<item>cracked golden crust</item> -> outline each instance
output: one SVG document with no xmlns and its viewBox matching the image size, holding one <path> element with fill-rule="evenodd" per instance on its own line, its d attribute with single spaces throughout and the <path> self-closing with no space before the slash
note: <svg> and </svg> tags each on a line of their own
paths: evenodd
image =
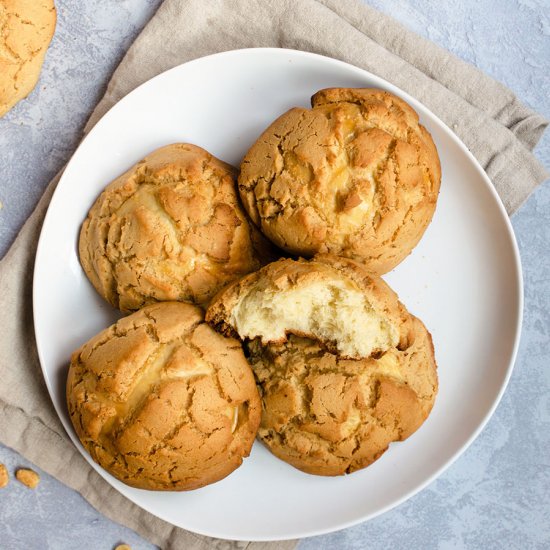
<svg viewBox="0 0 550 550">
<path fill-rule="evenodd" d="M 263 412 L 258 437 L 279 458 L 307 473 L 330 476 L 354 472 L 369 465 L 380 457 L 392 442 L 404 440 L 417 430 L 428 417 L 436 397 L 438 386 L 435 358 L 431 337 L 421 321 L 411 315 L 411 330 L 407 346 L 402 349 L 395 348 L 378 357 L 356 360 L 345 359 L 329 352 L 314 340 L 293 336 L 285 343 L 262 345 L 256 340 L 248 343 L 249 361 L 254 371 L 260 391 Z"/>
<path fill-rule="evenodd" d="M 295 108 L 282 115 L 264 132 L 248 152 L 242 163 L 239 179 L 239 190 L 244 206 L 255 223 L 272 242 L 290 253 L 308 257 L 320 252 L 346 256 L 364 262 L 373 273 L 382 274 L 392 269 L 408 255 L 420 239 L 433 216 L 439 191 L 441 176 L 439 157 L 431 136 L 418 121 L 418 115 L 407 103 L 390 93 L 375 89 L 355 89 L 336 88 L 318 91 L 312 98 L 312 109 Z"/>
<path fill-rule="evenodd" d="M 320 254 L 309 260 L 282 259 L 271 263 L 222 289 L 212 300 L 206 312 L 206 321 L 218 331 L 228 336 L 239 337 L 229 321 L 233 310 L 246 295 L 261 282 L 263 288 L 281 292 L 306 285 L 315 281 L 330 283 L 342 279 L 353 282 L 358 290 L 363 293 L 375 311 L 385 317 L 391 325 L 398 327 L 399 333 L 399 346 L 405 346 L 410 335 L 409 314 L 404 306 L 400 303 L 396 294 L 381 278 L 368 272 L 363 264 L 347 258 L 338 257 L 328 254 Z M 322 341 L 321 345 L 330 350 L 335 351 L 334 342 Z M 311 333 L 300 335 L 312 337 Z"/>
<path fill-rule="evenodd" d="M 218 335 L 203 321 L 203 311 L 197 306 L 179 302 L 166 302 L 150 305 L 119 321 L 93 338 L 73 354 L 68 374 L 66 394 L 69 414 L 75 430 L 83 445 L 97 463 L 126 484 L 139 488 L 157 490 L 190 490 L 218 481 L 238 467 L 249 453 L 255 437 L 261 414 L 259 398 L 251 369 L 246 360 L 240 342 Z"/>
<path fill-rule="evenodd" d="M 34 88 L 38 80 L 46 52 L 54 33 L 56 22 L 56 12 L 53 0 L 1 0 L 0 5 L 0 118 L 19 101 L 27 96 Z"/>
<path fill-rule="evenodd" d="M 79 246 L 80 261 L 88 277 L 98 292 L 114 306 L 124 311 L 132 311 L 152 302 L 175 300 L 205 304 L 224 285 L 260 267 L 269 255 L 268 244 L 247 217 L 239 203 L 235 187 L 235 170 L 199 147 L 188 144 L 172 144 L 156 150 L 106 187 L 91 209 L 81 228 Z"/>
</svg>

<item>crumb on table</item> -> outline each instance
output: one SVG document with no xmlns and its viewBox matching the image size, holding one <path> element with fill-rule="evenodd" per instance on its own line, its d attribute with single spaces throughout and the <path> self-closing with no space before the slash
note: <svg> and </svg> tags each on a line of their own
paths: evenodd
<svg viewBox="0 0 550 550">
<path fill-rule="evenodd" d="M 21 468 L 16 471 L 16 479 L 28 487 L 32 489 L 36 488 L 40 481 L 40 477 L 38 473 L 30 469 Z"/>
<path fill-rule="evenodd" d="M 9 481 L 9 477 L 7 469 L 4 464 L 0 463 L 0 489 L 3 488 L 8 485 Z"/>
</svg>

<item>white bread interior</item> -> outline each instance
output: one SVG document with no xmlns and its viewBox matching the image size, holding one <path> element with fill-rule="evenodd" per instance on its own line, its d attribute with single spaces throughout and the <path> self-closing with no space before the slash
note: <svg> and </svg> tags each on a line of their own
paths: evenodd
<svg viewBox="0 0 550 550">
<path fill-rule="evenodd" d="M 351 281 L 334 279 L 334 281 L 313 281 L 290 288 L 276 291 L 259 282 L 242 297 L 231 311 L 229 323 L 242 339 L 252 339 L 260 337 L 263 344 L 284 341 L 289 333 L 315 338 L 336 349 L 339 354 L 352 358 L 364 358 L 397 346 L 399 342 L 399 330 L 385 317 L 374 309 L 365 296 Z"/>
</svg>

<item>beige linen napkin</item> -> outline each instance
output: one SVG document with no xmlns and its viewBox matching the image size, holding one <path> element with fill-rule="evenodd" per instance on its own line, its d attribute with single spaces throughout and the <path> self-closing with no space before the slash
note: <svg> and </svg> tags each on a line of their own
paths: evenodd
<svg viewBox="0 0 550 550">
<path fill-rule="evenodd" d="M 442 49 L 406 30 L 392 19 L 357 1 L 315 0 L 260 1 L 256 0 L 166 0 L 135 42 L 114 74 L 106 94 L 93 113 L 87 126 L 87 132 L 111 106 L 138 85 L 164 70 L 194 58 L 229 49 L 265 46 L 292 48 L 316 52 L 338 58 L 368 70 L 390 81 L 416 97 L 439 116 L 461 137 L 489 174 L 509 213 L 517 209 L 535 187 L 547 176 L 531 152 L 547 124 L 541 116 L 522 105 L 508 89 Z M 0 441 L 21 453 L 40 467 L 79 492 L 96 508 L 110 518 L 131 528 L 163 548 L 183 548 L 187 550 L 246 548 L 257 550 L 272 547 L 274 543 L 239 543 L 210 539 L 175 528 L 133 505 L 110 486 L 89 466 L 69 440 L 56 415 L 42 378 L 35 347 L 32 316 L 32 274 L 36 245 L 44 215 L 58 178 L 50 185 L 12 247 L 0 264 L 2 327 L 0 333 Z M 278 549 L 294 548 L 295 541 L 275 544 Z"/>
</svg>

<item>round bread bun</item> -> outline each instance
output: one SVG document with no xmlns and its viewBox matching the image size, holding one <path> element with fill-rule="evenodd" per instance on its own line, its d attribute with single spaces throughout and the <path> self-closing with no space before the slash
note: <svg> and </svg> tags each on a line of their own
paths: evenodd
<svg viewBox="0 0 550 550">
<path fill-rule="evenodd" d="M 260 267 L 264 254 L 268 254 L 266 242 L 248 218 L 239 203 L 235 182 L 235 170 L 200 147 L 181 143 L 165 146 L 153 152 L 106 187 L 94 204 L 81 228 L 79 246 L 80 261 L 88 277 L 101 296 L 114 306 L 124 311 L 133 311 L 153 302 L 177 300 L 205 304 L 224 285 Z"/>
<path fill-rule="evenodd" d="M 0 117 L 10 110 L 15 104 L 26 97 L 34 88 L 38 80 L 46 52 L 54 33 L 56 24 L 56 12 L 53 0 L 3 0 L 0 4 L 0 67 Z"/>
<path fill-rule="evenodd" d="M 320 475 L 341 475 L 366 467 L 382 455 L 391 442 L 404 440 L 420 427 L 431 411 L 438 389 L 436 365 L 431 336 L 420 320 L 408 313 L 395 294 L 379 277 L 368 274 L 364 266 L 352 260 L 321 254 L 310 261 L 280 260 L 226 288 L 213 300 L 206 314 L 207 321 L 222 332 L 239 336 L 245 343 L 260 392 L 263 412 L 258 436 L 276 456 L 305 472 Z"/>
<path fill-rule="evenodd" d="M 252 372 L 244 356 L 241 343 L 218 334 L 205 323 L 203 311 L 197 306 L 179 302 L 166 302 L 150 305 L 119 321 L 93 338 L 72 355 L 67 382 L 67 400 L 70 417 L 79 439 L 95 461 L 117 478 L 128 485 L 144 489 L 178 491 L 195 489 L 222 479 L 238 467 L 249 453 L 257 431 L 261 413 L 259 397 Z"/>
<path fill-rule="evenodd" d="M 357 89 L 336 88 L 318 91 L 312 98 L 312 109 L 294 108 L 285 113 L 268 127 L 247 153 L 242 163 L 239 179 L 239 190 L 244 206 L 255 223 L 271 241 L 291 254 L 310 257 L 318 253 L 331 253 L 363 261 L 373 273 L 382 274 L 392 269 L 408 255 L 418 242 L 432 219 L 440 187 L 441 173 L 439 157 L 431 136 L 419 122 L 417 113 L 404 101 L 391 93 L 376 89 Z"/>
</svg>

